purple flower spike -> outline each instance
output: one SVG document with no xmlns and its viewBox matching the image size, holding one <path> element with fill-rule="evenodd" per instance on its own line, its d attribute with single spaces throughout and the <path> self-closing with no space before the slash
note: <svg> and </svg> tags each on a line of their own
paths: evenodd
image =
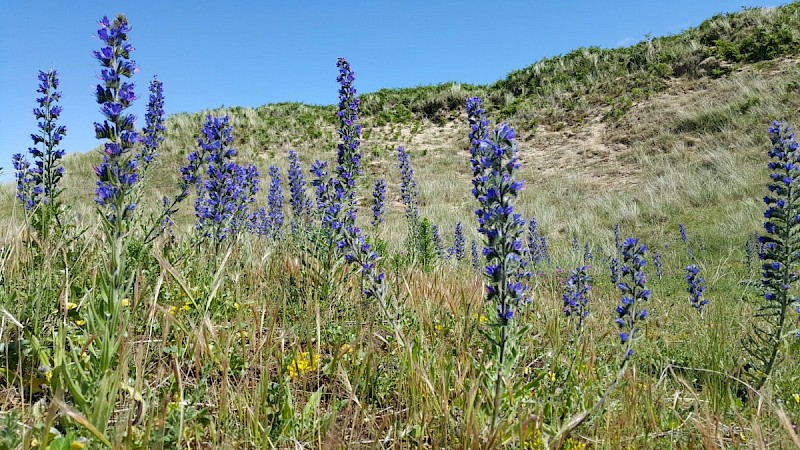
<svg viewBox="0 0 800 450">
<path fill-rule="evenodd" d="M 118 229 L 120 223 L 128 218 L 135 207 L 130 198 L 133 187 L 138 180 L 138 163 L 130 152 L 139 139 L 135 126 L 135 117 L 124 112 L 135 98 L 133 84 L 119 81 L 123 78 L 130 78 L 137 70 L 135 63 L 128 58 L 132 48 L 127 42 L 127 34 L 130 30 L 127 19 L 124 15 L 120 14 L 111 22 L 106 16 L 99 22 L 100 28 L 96 34 L 103 42 L 103 47 L 93 53 L 103 68 L 100 73 L 103 84 L 96 85 L 97 101 L 105 118 L 103 124 L 95 123 L 96 138 L 105 140 L 102 163 L 95 170 L 98 177 L 95 201 L 102 208 L 106 209 L 106 219 Z"/>
<path fill-rule="evenodd" d="M 626 238 L 621 245 L 620 252 L 622 259 L 621 273 L 617 286 L 622 295 L 621 302 L 616 308 L 617 317 L 615 322 L 621 330 L 619 335 L 621 343 L 626 345 L 625 362 L 633 354 L 632 347 L 633 340 L 636 336 L 638 329 L 635 322 L 643 320 L 647 317 L 647 312 L 641 307 L 641 303 L 649 299 L 650 291 L 644 287 L 646 279 L 643 270 L 646 262 L 644 258 L 647 250 L 646 246 L 642 244 L 635 238 Z"/>
<path fill-rule="evenodd" d="M 163 83 L 156 78 L 151 81 L 150 89 L 150 94 L 147 107 L 147 111 L 145 115 L 145 126 L 142 132 L 142 141 L 143 147 L 136 159 L 141 160 L 142 170 L 146 170 L 150 163 L 158 156 L 157 149 L 162 144 L 165 139 L 164 134 L 166 130 L 164 123 L 164 110 Z"/>
<path fill-rule="evenodd" d="M 386 187 L 386 181 L 382 178 L 375 181 L 373 192 L 373 198 L 372 211 L 373 215 L 371 223 L 374 226 L 384 222 L 385 205 Z"/>
<path fill-rule="evenodd" d="M 528 290 L 519 280 L 531 277 L 522 258 L 522 234 L 525 221 L 513 209 L 513 204 L 522 188 L 522 183 L 514 180 L 514 171 L 519 168 L 514 130 L 507 124 L 503 123 L 491 134 L 487 133 L 488 124 L 479 98 L 468 98 L 467 111 L 470 128 L 471 163 L 473 170 L 473 194 L 480 205 L 475 211 L 478 221 L 478 232 L 484 236 L 484 254 L 486 258 L 487 300 L 497 305 L 498 325 L 505 326 L 512 320 L 514 309 L 521 303 L 527 302 L 525 295 Z"/>
<path fill-rule="evenodd" d="M 60 162 L 66 151 L 57 148 L 67 132 L 66 127 L 56 123 L 62 111 L 61 107 L 56 104 L 61 98 L 61 93 L 56 90 L 59 84 L 58 73 L 53 70 L 45 72 L 39 70 L 38 77 L 39 83 L 37 93 L 42 95 L 36 99 L 38 106 L 32 110 L 37 122 L 38 133 L 30 135 L 34 146 L 27 150 L 33 158 L 33 165 L 21 154 L 14 155 L 13 164 L 16 172 L 17 188 L 17 198 L 21 200 L 27 210 L 32 210 L 41 205 L 47 205 L 54 213 L 57 221 L 58 209 L 57 197 L 59 193 L 58 184 L 62 178 L 64 169 Z"/>
</svg>

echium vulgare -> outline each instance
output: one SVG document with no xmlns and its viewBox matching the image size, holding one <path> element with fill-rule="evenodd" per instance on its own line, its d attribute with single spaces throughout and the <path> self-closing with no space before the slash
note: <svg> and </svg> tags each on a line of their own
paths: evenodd
<svg viewBox="0 0 800 450">
<path fill-rule="evenodd" d="M 562 297 L 563 301 L 563 312 L 568 317 L 572 317 L 576 319 L 576 328 L 580 330 L 583 326 L 585 318 L 589 315 L 588 305 L 589 301 L 588 295 L 591 288 L 590 283 L 590 278 L 588 272 L 588 266 L 584 266 L 571 270 L 570 275 L 565 284 L 565 291 Z"/>
<path fill-rule="evenodd" d="M 621 293 L 621 302 L 616 308 L 617 317 L 615 321 L 619 329 L 619 338 L 625 349 L 623 364 L 633 355 L 632 345 L 640 329 L 637 323 L 647 318 L 648 314 L 642 303 L 650 299 L 650 290 L 646 288 L 646 280 L 644 269 L 646 262 L 645 258 L 647 247 L 635 238 L 626 238 L 621 245 L 622 262 L 619 279 L 617 286 Z"/>
<path fill-rule="evenodd" d="M 62 177 L 64 169 L 60 162 L 66 152 L 58 147 L 67 131 L 65 126 L 56 123 L 63 109 L 56 104 L 61 98 L 61 92 L 57 91 L 59 84 L 58 74 L 55 70 L 39 71 L 38 76 L 39 83 L 37 91 L 41 96 L 36 99 L 38 106 L 32 110 L 38 122 L 38 132 L 30 135 L 34 144 L 28 150 L 34 161 L 34 168 L 21 153 L 13 156 L 17 182 L 17 196 L 29 211 L 39 206 L 39 223 L 41 231 L 47 228 L 51 219 L 59 223 L 59 206 L 58 197 L 60 193 L 58 184 Z"/>
<path fill-rule="evenodd" d="M 489 132 L 489 123 L 482 105 L 482 101 L 477 97 L 468 97 L 466 103 L 467 114 L 470 130 L 468 137 L 470 143 L 471 161 L 471 166 L 473 170 L 473 175 L 477 175 L 481 170 L 479 153 L 481 149 L 480 143 L 484 140 L 488 138 Z"/>
<path fill-rule="evenodd" d="M 339 86 L 339 102 L 337 115 L 339 123 L 338 133 L 341 140 L 337 147 L 337 174 L 345 193 L 345 204 L 347 212 L 343 218 L 349 224 L 354 224 L 357 206 L 356 191 L 357 178 L 361 175 L 361 158 L 360 143 L 362 128 L 358 118 L 360 101 L 356 96 L 357 92 L 354 86 L 355 75 L 347 61 L 343 58 L 339 58 L 337 64 L 339 71 L 337 79 Z"/>
<path fill-rule="evenodd" d="M 268 170 L 268 174 L 270 178 L 270 182 L 267 200 L 267 209 L 259 208 L 253 213 L 248 224 L 248 228 L 251 232 L 274 239 L 280 237 L 284 223 L 283 204 L 284 198 L 281 183 L 280 169 L 276 166 L 270 166 Z"/>
<path fill-rule="evenodd" d="M 762 281 L 764 301 L 756 314 L 757 320 L 747 348 L 760 372 L 755 385 L 759 390 L 779 361 L 781 345 L 790 326 L 790 314 L 793 306 L 798 306 L 798 298 L 790 293 L 798 277 L 798 269 L 800 265 L 800 165 L 800 153 L 792 130 L 782 122 L 773 122 L 769 132 L 772 147 L 769 153 L 771 160 L 767 165 L 771 172 L 767 196 L 763 197 L 766 205 L 764 227 L 765 233 L 759 237 L 761 248 L 759 255 L 762 265 Z"/>
<path fill-rule="evenodd" d="M 289 201 L 292 211 L 291 229 L 293 234 L 296 233 L 301 223 L 305 225 L 308 219 L 307 214 L 309 200 L 306 193 L 306 182 L 298 156 L 297 152 L 293 150 L 289 150 L 288 155 L 289 163 L 288 174 L 288 181 L 290 193 Z"/>
<path fill-rule="evenodd" d="M 471 242 L 471 262 L 473 269 L 477 272 L 481 272 L 482 270 L 483 261 L 480 254 L 477 242 L 473 239 Z"/>
<path fill-rule="evenodd" d="M 532 217 L 528 225 L 527 250 L 529 261 L 535 265 L 548 261 L 549 257 L 546 237 L 541 233 L 539 225 L 535 217 Z"/>
<path fill-rule="evenodd" d="M 698 313 L 702 313 L 704 306 L 708 304 L 707 300 L 703 295 L 705 291 L 705 280 L 700 274 L 700 269 L 697 264 L 692 264 L 685 267 L 686 275 L 687 288 L 686 290 L 689 294 L 690 305 L 698 311 Z"/>
<path fill-rule="evenodd" d="M 481 141 L 478 154 L 485 155 L 472 165 L 479 168 L 473 182 L 473 194 L 479 202 L 479 207 L 476 211 L 479 225 L 478 232 L 485 237 L 484 255 L 486 259 L 487 292 L 489 301 L 496 303 L 499 323 L 505 325 L 514 317 L 514 308 L 523 300 L 525 291 L 519 279 L 522 274 L 523 264 L 521 257 L 522 249 L 522 232 L 525 221 L 513 211 L 513 204 L 523 186 L 522 182 L 514 179 L 514 171 L 519 168 L 514 130 L 505 123 L 500 125 L 489 139 Z"/>
<path fill-rule="evenodd" d="M 375 181 L 372 195 L 373 199 L 372 205 L 371 207 L 373 215 L 371 223 L 375 227 L 384 222 L 385 205 L 386 187 L 386 183 L 385 179 L 381 178 Z"/>
<path fill-rule="evenodd" d="M 328 162 L 316 160 L 311 166 L 311 172 L 313 176 L 311 184 L 314 188 L 315 192 L 317 207 L 317 212 L 322 230 L 329 235 L 328 238 L 331 242 L 335 242 L 340 248 L 344 245 L 342 238 L 344 225 L 342 219 L 346 192 L 338 178 L 331 176 L 327 169 Z"/>
<path fill-rule="evenodd" d="M 453 246 L 450 248 L 448 253 L 457 260 L 460 261 L 464 259 L 465 255 L 465 239 L 462 222 L 457 222 L 455 227 L 454 234 Z"/>
<path fill-rule="evenodd" d="M 403 146 L 397 148 L 398 166 L 400 173 L 400 182 L 401 200 L 405 207 L 406 217 L 410 224 L 416 225 L 419 220 L 419 194 L 416 182 L 414 176 L 413 168 L 411 166 L 409 154 Z"/>
<path fill-rule="evenodd" d="M 433 242 L 435 252 L 437 257 L 443 259 L 448 257 L 445 248 L 443 239 L 442 239 L 440 230 L 438 225 L 432 223 L 431 228 L 431 235 Z"/>
<path fill-rule="evenodd" d="M 119 236 L 126 232 L 123 226 L 136 206 L 131 197 L 132 189 L 138 179 L 138 163 L 131 151 L 139 140 L 135 125 L 135 116 L 125 112 L 136 98 L 133 84 L 124 80 L 130 78 L 138 69 L 134 61 L 130 59 L 130 52 L 134 49 L 127 41 L 127 35 L 130 30 L 127 18 L 120 13 L 112 22 L 106 16 L 100 21 L 97 36 L 102 40 L 104 45 L 92 53 L 102 66 L 100 77 L 102 83 L 96 86 L 96 100 L 104 117 L 103 123 L 94 123 L 96 138 L 105 140 L 102 163 L 94 169 L 98 178 L 95 199 L 96 203 L 105 210 L 104 216 L 114 231 L 114 236 Z"/>
<path fill-rule="evenodd" d="M 163 83 L 155 77 L 151 81 L 149 89 L 150 93 L 147 106 L 147 110 L 145 114 L 145 125 L 141 133 L 142 148 L 137 158 L 140 162 L 141 168 L 144 172 L 150 164 L 158 155 L 157 151 L 159 146 L 164 142 L 165 138 L 164 134 L 166 130 L 164 119 L 164 106 Z"/>
<path fill-rule="evenodd" d="M 198 194 L 195 202 L 196 228 L 203 236 L 212 240 L 215 250 L 219 250 L 220 243 L 229 238 L 235 237 L 244 225 L 259 184 L 259 173 L 253 165 L 241 166 L 233 161 L 236 151 L 230 145 L 233 139 L 228 116 L 220 118 L 207 116 L 198 143 L 200 150 L 189 155 L 189 167 L 182 169 L 184 174 L 198 173 L 205 163 L 205 176 L 195 175 L 193 180 Z"/>
<path fill-rule="evenodd" d="M 276 166 L 270 166 L 268 172 L 270 179 L 270 185 L 268 193 L 268 212 L 267 216 L 271 232 L 273 238 L 279 236 L 284 223 L 283 206 L 284 199 L 281 184 L 281 177 L 279 168 Z"/>
<path fill-rule="evenodd" d="M 502 123 L 488 138 L 480 139 L 471 151 L 471 163 L 474 175 L 472 192 L 479 205 L 475 211 L 478 221 L 478 231 L 484 238 L 486 301 L 496 307 L 494 334 L 490 341 L 497 358 L 498 368 L 494 378 L 494 393 L 491 426 L 494 431 L 499 411 L 504 377 L 512 375 L 506 371 L 514 364 L 516 352 L 512 351 L 507 354 L 509 348 L 524 332 L 522 328 L 508 329 L 520 304 L 527 301 L 526 296 L 529 288 L 521 281 L 530 276 L 525 270 L 525 263 L 522 258 L 523 246 L 522 234 L 525 222 L 518 213 L 514 212 L 513 205 L 523 186 L 522 182 L 515 179 L 515 172 L 520 166 L 516 147 L 514 130 L 506 123 Z M 471 114 L 480 106 L 480 99 L 469 99 L 467 105 L 471 125 L 478 119 Z M 470 135 L 476 130 L 472 127 Z"/>
</svg>

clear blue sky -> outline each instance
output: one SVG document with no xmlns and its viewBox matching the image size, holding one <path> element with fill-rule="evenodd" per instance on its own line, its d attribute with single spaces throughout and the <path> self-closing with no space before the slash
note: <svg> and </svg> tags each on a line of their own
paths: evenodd
<svg viewBox="0 0 800 450">
<path fill-rule="evenodd" d="M 139 98 L 133 110 L 142 126 L 148 81 L 156 74 L 164 83 L 167 114 L 196 111 L 221 105 L 254 107 L 273 102 L 292 101 L 329 105 L 337 102 L 336 61 L 340 55 L 348 58 L 357 76 L 356 86 L 361 93 L 388 87 L 406 87 L 450 81 L 489 83 L 545 57 L 562 54 L 581 46 L 617 47 L 637 43 L 647 34 L 657 36 L 677 33 L 717 13 L 737 11 L 744 6 L 775 5 L 766 1 L 725 0 L 513 1 L 486 2 L 449 0 L 405 1 L 356 0 L 352 1 L 185 1 L 171 0 L 119 2 L 44 0 L 6 1 L 0 9 L 0 166 L 9 171 L 11 154 L 27 151 L 36 123 L 31 111 L 35 103 L 38 70 L 54 68 L 60 72 L 63 111 L 61 122 L 69 128 L 62 145 L 68 152 L 86 151 L 96 146 L 92 123 L 101 117 L 92 96 L 100 67 L 90 54 L 101 42 L 94 36 L 99 18 L 125 12 L 133 28 L 128 38 L 136 49 L 132 56 L 142 69 L 134 77 Z"/>
</svg>

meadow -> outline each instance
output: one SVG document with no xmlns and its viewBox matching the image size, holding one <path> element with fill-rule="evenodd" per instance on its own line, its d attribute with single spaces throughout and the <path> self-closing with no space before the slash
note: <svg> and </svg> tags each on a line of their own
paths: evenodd
<svg viewBox="0 0 800 450">
<path fill-rule="evenodd" d="M 338 60 L 330 69 L 339 89 L 339 105 L 276 104 L 255 108 L 221 108 L 163 117 L 170 88 L 154 78 L 145 94 L 130 56 L 135 38 L 124 15 L 99 21 L 96 151 L 64 155 L 70 132 L 57 124 L 61 109 L 57 71 L 40 72 L 32 127 L 34 151 L 14 157 L 16 183 L 0 188 L 5 233 L 0 242 L 0 449 L 161 448 L 799 448 L 800 394 L 797 281 L 800 270 L 800 152 L 789 126 L 800 124 L 800 2 L 717 16 L 690 30 L 619 49 L 586 48 L 535 63 L 485 87 L 454 83 L 358 94 L 357 61 Z M 133 101 L 146 101 L 148 113 L 140 125 L 125 111 Z"/>
</svg>

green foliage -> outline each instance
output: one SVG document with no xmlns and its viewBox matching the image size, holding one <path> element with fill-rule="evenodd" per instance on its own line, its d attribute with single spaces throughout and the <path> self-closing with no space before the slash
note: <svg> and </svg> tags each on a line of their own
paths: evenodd
<svg viewBox="0 0 800 450">
<path fill-rule="evenodd" d="M 13 450 L 21 443 L 22 437 L 21 428 L 18 421 L 19 421 L 21 417 L 20 411 L 13 410 L 4 414 L 0 420 L 0 450 Z"/>
<path fill-rule="evenodd" d="M 422 218 L 418 223 L 418 227 L 416 231 L 416 237 L 415 241 L 416 245 L 416 249 L 415 254 L 418 262 L 423 271 L 430 272 L 433 268 L 437 259 L 437 255 L 433 238 L 433 233 L 430 221 L 426 218 Z"/>
</svg>

